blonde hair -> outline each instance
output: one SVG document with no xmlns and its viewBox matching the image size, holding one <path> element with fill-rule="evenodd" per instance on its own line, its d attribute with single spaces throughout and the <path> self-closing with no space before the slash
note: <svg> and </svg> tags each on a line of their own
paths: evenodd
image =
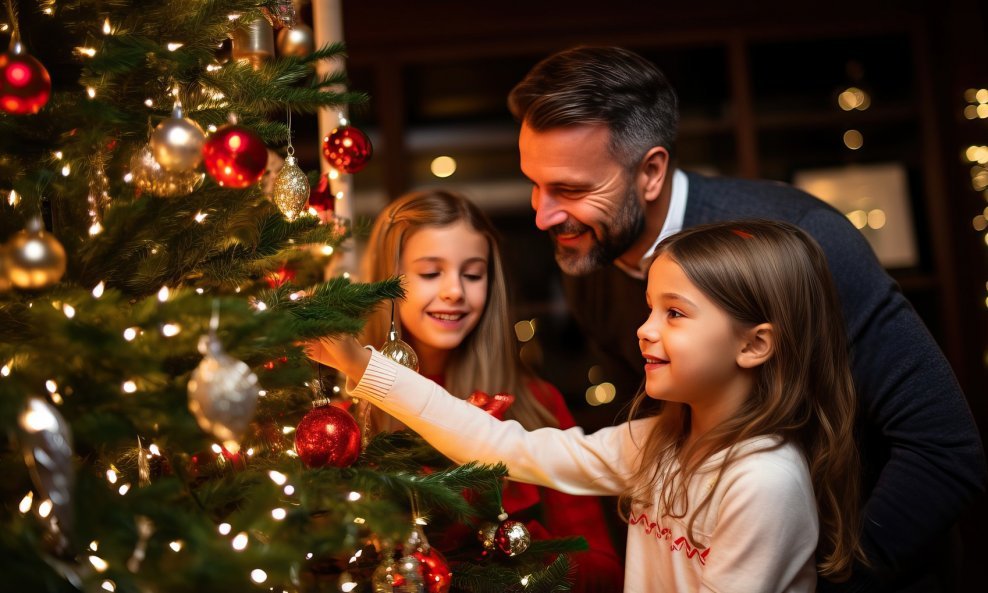
<svg viewBox="0 0 988 593">
<path fill-rule="evenodd" d="M 516 420 L 528 429 L 559 425 L 551 413 L 536 399 L 529 385 L 534 378 L 523 366 L 518 356 L 511 326 L 505 275 L 493 225 L 477 206 L 458 193 L 439 189 L 408 193 L 391 203 L 377 216 L 363 260 L 362 279 L 369 282 L 384 280 L 396 275 L 403 247 L 410 236 L 424 228 L 440 228 L 463 221 L 486 238 L 490 249 L 487 300 L 478 324 L 450 355 L 445 371 L 444 385 L 449 392 L 464 399 L 477 389 L 492 394 L 509 393 L 515 396 L 515 401 L 505 414 L 505 418 Z M 362 337 L 365 343 L 380 348 L 386 339 L 391 321 L 390 306 L 374 312 L 368 320 Z M 372 428 L 380 430 L 387 425 L 386 418 L 375 411 L 372 415 Z"/>
<path fill-rule="evenodd" d="M 733 446 L 756 436 L 773 435 L 798 446 L 808 461 L 821 527 L 817 550 L 818 572 L 834 581 L 848 578 L 854 560 L 866 561 L 860 545 L 860 464 L 853 432 L 856 401 L 850 367 L 849 348 L 838 298 L 824 255 L 814 240 L 795 226 L 773 221 L 742 221 L 693 227 L 661 242 L 655 254 L 672 258 L 696 286 L 743 327 L 771 323 L 775 340 L 773 357 L 757 368 L 754 389 L 737 414 L 687 446 L 690 426 L 690 408 L 683 404 L 662 401 L 654 431 L 646 437 L 635 478 L 636 488 L 621 498 L 625 505 L 634 500 L 650 500 L 657 488 L 665 515 L 688 518 L 690 540 L 698 511 L 711 503 L 712 488 L 694 509 L 688 509 L 687 485 L 703 463 L 717 451 L 727 452 L 716 477 L 718 482 L 726 466 L 740 458 Z M 631 409 L 634 415 L 647 396 L 640 392 Z M 660 462 L 678 458 L 680 465 Z"/>
</svg>

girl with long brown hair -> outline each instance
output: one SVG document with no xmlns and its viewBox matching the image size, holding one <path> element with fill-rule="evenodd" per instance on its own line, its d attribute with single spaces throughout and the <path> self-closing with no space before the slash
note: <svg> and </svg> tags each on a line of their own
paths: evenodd
<svg viewBox="0 0 988 593">
<path fill-rule="evenodd" d="M 660 400 L 658 413 L 586 436 L 577 430 L 526 430 L 516 423 L 496 421 L 460 402 L 452 401 L 441 388 L 346 339 L 312 344 L 309 354 L 360 381 L 351 392 L 398 418 L 456 461 L 505 462 L 512 479 L 544 485 L 576 494 L 621 495 L 629 523 L 625 580 L 626 591 L 805 593 L 814 592 L 818 574 L 835 581 L 847 578 L 855 561 L 864 561 L 859 542 L 859 469 L 853 434 L 855 404 L 847 343 L 835 289 L 820 247 L 796 226 L 770 221 L 740 221 L 692 227 L 661 242 L 650 270 L 646 295 L 651 314 L 637 331 L 645 375 L 644 397 Z"/>
</svg>

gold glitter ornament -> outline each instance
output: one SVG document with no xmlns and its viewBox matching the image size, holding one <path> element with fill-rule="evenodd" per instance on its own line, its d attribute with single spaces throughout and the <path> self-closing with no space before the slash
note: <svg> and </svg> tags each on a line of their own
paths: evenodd
<svg viewBox="0 0 988 593">
<path fill-rule="evenodd" d="M 297 161 L 293 155 L 289 154 L 286 158 L 284 164 L 278 173 L 275 179 L 272 192 L 272 199 L 287 220 L 292 221 L 302 212 L 310 192 L 310 187 L 306 174 L 297 166 Z"/>
<path fill-rule="evenodd" d="M 380 349 L 381 354 L 400 364 L 417 372 L 419 371 L 419 361 L 417 355 L 412 347 L 398 337 L 395 321 L 395 310 L 394 301 L 392 301 L 391 320 L 391 324 L 387 339 Z"/>
<path fill-rule="evenodd" d="M 253 416 L 259 394 L 257 377 L 245 363 L 227 355 L 213 331 L 200 338 L 199 349 L 204 356 L 198 367 L 194 370 L 188 384 L 189 408 L 201 428 L 218 439 L 229 452 L 236 453 Z"/>
<path fill-rule="evenodd" d="M 66 271 L 67 263 L 65 250 L 59 241 L 52 235 L 46 232 L 40 217 L 34 217 L 28 221 L 27 227 L 13 236 L 6 245 L 4 256 L 5 273 L 11 284 L 20 289 L 40 289 L 56 284 Z"/>
<path fill-rule="evenodd" d="M 203 182 L 205 175 L 193 169 L 186 172 L 168 172 L 157 161 L 149 144 L 145 144 L 135 153 L 130 162 L 130 171 L 134 185 L 141 191 L 145 191 L 159 197 L 173 197 L 188 194 L 197 189 Z"/>
</svg>

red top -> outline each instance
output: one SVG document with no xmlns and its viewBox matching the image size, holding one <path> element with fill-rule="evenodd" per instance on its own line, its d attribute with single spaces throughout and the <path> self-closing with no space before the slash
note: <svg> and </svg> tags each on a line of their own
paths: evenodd
<svg viewBox="0 0 988 593">
<path fill-rule="evenodd" d="M 502 504 L 510 519 L 524 522 L 533 539 L 545 539 L 562 537 L 581 536 L 588 542 L 589 550 L 570 554 L 576 569 L 573 590 L 578 593 L 591 593 L 621 591 L 623 587 L 623 567 L 611 541 L 601 503 L 599 497 L 570 495 L 552 489 L 508 480 L 502 492 Z M 535 380 L 529 383 L 529 388 L 541 404 L 553 415 L 561 430 L 577 426 L 560 392 L 548 382 Z M 442 377 L 430 377 L 428 377 L 442 386 Z"/>
</svg>

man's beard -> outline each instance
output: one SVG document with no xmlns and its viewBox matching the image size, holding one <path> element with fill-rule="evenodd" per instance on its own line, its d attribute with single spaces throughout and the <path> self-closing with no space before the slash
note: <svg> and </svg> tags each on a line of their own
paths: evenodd
<svg viewBox="0 0 988 593">
<path fill-rule="evenodd" d="M 629 184 L 625 195 L 613 220 L 601 229 L 601 236 L 597 237 L 592 228 L 572 218 L 547 230 L 555 243 L 555 258 L 562 271 L 568 275 L 581 276 L 599 270 L 608 265 L 629 249 L 640 235 L 645 225 L 643 209 L 635 192 L 634 186 Z M 559 244 L 555 239 L 558 234 L 574 234 L 586 231 L 592 243 L 586 253 Z"/>
</svg>

